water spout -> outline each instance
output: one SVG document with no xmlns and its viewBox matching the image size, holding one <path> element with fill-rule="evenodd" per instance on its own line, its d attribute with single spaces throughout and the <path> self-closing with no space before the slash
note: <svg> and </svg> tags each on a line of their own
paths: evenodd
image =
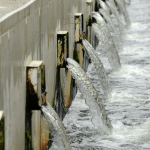
<svg viewBox="0 0 150 150">
<path fill-rule="evenodd" d="M 61 121 L 58 116 L 54 110 L 48 102 L 46 102 L 46 105 L 42 106 L 41 109 L 46 119 L 51 130 L 51 135 L 52 133 L 54 137 L 52 147 L 49 149 L 56 150 L 60 149 L 63 150 L 69 150 L 73 149 L 71 147 L 68 139 L 64 128 L 61 122 Z"/>
<path fill-rule="evenodd" d="M 117 11 L 117 9 L 115 5 L 114 0 L 109 0 L 111 1 L 106 1 L 106 3 L 110 9 L 111 11 L 115 16 L 118 23 L 119 30 L 121 35 L 124 36 L 125 34 L 124 27 L 122 23 L 119 15 Z"/>
<path fill-rule="evenodd" d="M 130 25 L 130 21 L 128 13 L 126 9 L 125 2 L 124 0 L 116 0 L 119 8 L 120 8 L 121 11 L 124 17 L 125 21 L 128 27 Z"/>
<path fill-rule="evenodd" d="M 105 3 L 101 0 L 99 0 L 99 1 L 101 8 L 103 8 L 105 10 L 107 14 L 110 14 L 110 10 Z"/>
<path fill-rule="evenodd" d="M 92 24 L 93 30 L 95 34 L 100 41 L 102 43 L 106 50 L 109 61 L 111 66 L 113 70 L 117 70 L 121 67 L 120 60 L 117 50 L 114 43 L 111 35 L 103 18 L 97 13 L 96 15 L 94 14 L 93 16 L 97 21 L 99 24 L 99 25 L 95 23 Z"/>
<path fill-rule="evenodd" d="M 86 102 L 90 109 L 90 111 L 92 115 L 92 120 L 93 124 L 101 133 L 102 134 L 106 134 L 110 132 L 112 128 L 110 121 L 107 116 L 104 106 L 100 97 L 97 91 L 93 85 L 90 79 L 89 78 L 77 62 L 70 58 L 67 58 L 68 66 L 67 66 L 70 70 L 73 77 L 76 81 L 78 87 L 83 97 L 85 98 Z"/>
<path fill-rule="evenodd" d="M 115 37 L 113 39 L 115 44 L 119 51 L 122 51 L 122 44 L 120 36 L 115 28 L 111 18 L 110 14 L 109 14 L 103 9 L 99 9 L 100 14 L 102 14 L 106 20 L 107 22 L 107 24 L 110 28 L 111 33 L 112 37 Z"/>
<path fill-rule="evenodd" d="M 101 83 L 102 88 L 106 99 L 109 99 L 111 96 L 111 89 L 108 77 L 106 73 L 102 63 L 98 56 L 98 55 L 90 43 L 85 39 L 82 41 L 85 48 L 91 59 L 94 64 L 96 70 Z"/>
</svg>

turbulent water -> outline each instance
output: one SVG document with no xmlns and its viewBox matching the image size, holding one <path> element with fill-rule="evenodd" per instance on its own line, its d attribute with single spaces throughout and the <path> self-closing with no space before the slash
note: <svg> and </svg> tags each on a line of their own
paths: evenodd
<svg viewBox="0 0 150 150">
<path fill-rule="evenodd" d="M 99 5 L 100 3 L 101 8 L 103 8 L 107 14 L 110 14 L 110 10 L 109 9 L 103 1 L 99 0 Z"/>
<path fill-rule="evenodd" d="M 102 14 L 110 26 L 111 26 L 111 30 L 115 33 L 117 32 L 115 27 L 113 23 L 111 18 L 110 13 L 108 13 L 103 9 L 99 9 L 100 14 Z"/>
<path fill-rule="evenodd" d="M 125 21 L 128 27 L 130 25 L 130 21 L 128 13 L 126 9 L 125 1 L 123 0 L 116 0 L 119 8 L 120 8 L 120 10 L 124 16 Z"/>
<path fill-rule="evenodd" d="M 111 97 L 111 88 L 109 82 L 109 80 L 104 68 L 102 63 L 97 53 L 89 42 L 88 42 L 85 38 L 82 42 L 84 46 L 92 61 L 95 67 L 97 73 L 100 80 L 101 85 L 104 93 L 105 98 L 108 99 Z"/>
<path fill-rule="evenodd" d="M 124 34 L 124 27 L 121 20 L 116 7 L 114 1 L 115 0 L 109 0 L 111 1 L 106 1 L 106 2 L 109 7 L 111 11 L 115 17 L 117 21 L 120 33 L 121 36 L 124 36 L 125 32 Z"/>
<path fill-rule="evenodd" d="M 94 13 L 93 16 L 97 21 L 99 24 L 99 25 L 95 23 L 92 24 L 92 28 L 95 34 L 104 47 L 105 47 L 109 61 L 113 70 L 117 70 L 121 67 L 120 60 L 117 50 L 112 38 L 110 33 L 105 22 L 101 16 L 97 13 Z"/>
<path fill-rule="evenodd" d="M 51 134 L 52 137 L 53 135 L 53 139 L 50 139 L 53 141 L 52 148 L 51 146 L 50 150 L 59 150 L 57 149 L 66 150 L 70 150 L 72 149 L 69 142 L 64 128 L 58 116 L 54 110 L 48 102 L 47 105 L 48 106 L 42 106 L 42 112 L 43 112 L 46 119 L 50 128 Z"/>
<path fill-rule="evenodd" d="M 99 9 L 100 15 L 101 13 L 104 17 L 107 23 L 108 27 L 110 30 L 111 34 L 113 38 L 113 40 L 115 44 L 119 51 L 122 51 L 122 44 L 120 36 L 120 33 L 119 35 L 112 21 L 110 14 L 109 14 L 103 9 Z"/>
<path fill-rule="evenodd" d="M 100 44 L 97 48 L 97 52 L 102 54 L 98 57 L 100 57 L 109 76 L 112 89 L 112 99 L 108 101 L 103 101 L 104 104 L 107 110 L 108 117 L 110 118 L 113 126 L 112 134 L 108 135 L 100 135 L 98 131 L 94 129 L 94 127 L 91 121 L 91 115 L 89 110 L 89 106 L 85 103 L 85 99 L 81 97 L 80 93 L 78 93 L 69 110 L 69 112 L 66 116 L 63 122 L 66 128 L 67 134 L 71 143 L 72 148 L 75 150 L 149 150 L 150 148 L 150 81 L 150 21 L 149 23 L 150 17 L 150 0 L 131 0 L 131 5 L 127 6 L 127 10 L 130 16 L 131 22 L 131 26 L 126 30 L 127 36 L 123 43 L 124 50 L 120 53 L 120 58 L 122 67 L 119 71 L 113 72 L 107 59 L 106 52 L 101 48 Z M 90 64 L 88 68 L 88 73 L 97 90 L 101 91 L 99 80 L 96 75 L 95 69 L 93 64 Z M 113 17 L 113 22 L 115 19 Z"/>
<path fill-rule="evenodd" d="M 77 62 L 70 58 L 67 58 L 68 66 L 67 66 L 70 70 L 72 75 L 76 81 L 78 87 L 81 92 L 83 98 L 84 97 L 86 100 L 86 102 L 90 109 L 91 115 L 92 113 L 92 117 L 91 119 L 93 124 L 98 131 L 102 134 L 110 133 L 112 127 L 108 118 L 106 114 L 106 112 L 103 104 L 101 98 L 100 98 L 98 93 L 88 76 L 86 74 Z"/>
</svg>

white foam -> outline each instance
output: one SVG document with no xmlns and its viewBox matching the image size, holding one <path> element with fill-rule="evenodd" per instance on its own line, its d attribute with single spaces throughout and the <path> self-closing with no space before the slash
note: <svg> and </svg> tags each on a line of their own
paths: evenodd
<svg viewBox="0 0 150 150">
<path fill-rule="evenodd" d="M 82 103 L 80 108 L 75 106 L 71 107 L 68 119 L 70 118 L 69 122 L 73 122 L 76 126 L 80 127 L 73 130 L 67 120 L 65 120 L 65 126 L 70 127 L 69 131 L 70 139 L 74 138 L 75 140 L 71 143 L 75 148 L 79 150 L 94 149 L 109 148 L 107 149 L 128 150 L 137 149 L 141 150 L 150 149 L 150 93 L 150 34 L 149 12 L 150 0 L 131 0 L 131 5 L 127 7 L 130 17 L 132 22 L 130 28 L 126 29 L 127 35 L 124 41 L 124 50 L 119 54 L 121 59 L 122 67 L 119 71 L 112 72 L 112 71 L 104 50 L 105 49 L 101 50 L 100 45 L 97 49 L 97 52 L 102 54 L 98 56 L 100 57 L 103 63 L 106 70 L 109 75 L 112 88 L 112 97 L 110 101 L 103 101 L 107 111 L 109 117 L 113 126 L 112 134 L 110 135 L 101 136 L 98 132 L 94 130 L 90 120 L 86 120 L 88 115 L 89 119 L 91 115 L 88 113 L 84 113 L 86 117 L 78 115 L 81 113 L 82 109 L 87 110 L 86 104 Z M 94 69 L 93 70 L 94 65 L 90 65 L 88 69 L 88 73 L 92 79 L 93 82 L 98 91 L 100 91 L 100 85 Z M 75 101 L 78 101 L 78 106 L 80 106 L 80 99 L 76 97 Z M 79 143 L 78 139 L 82 139 Z"/>
</svg>

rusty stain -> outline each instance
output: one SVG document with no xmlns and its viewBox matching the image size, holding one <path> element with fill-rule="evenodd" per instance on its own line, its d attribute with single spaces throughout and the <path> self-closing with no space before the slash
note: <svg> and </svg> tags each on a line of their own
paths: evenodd
<svg viewBox="0 0 150 150">
<path fill-rule="evenodd" d="M 34 89 L 30 79 L 29 77 L 27 81 L 26 81 L 28 84 L 28 88 L 31 95 L 35 95 L 35 93 L 36 95 L 35 90 L 33 94 L 32 89 Z"/>
<path fill-rule="evenodd" d="M 68 107 L 70 103 L 70 94 L 69 92 L 66 98 L 65 107 Z"/>
<path fill-rule="evenodd" d="M 41 148 L 41 150 L 47 150 L 48 140 L 49 142 L 48 138 L 43 138 Z"/>
<path fill-rule="evenodd" d="M 43 94 L 42 97 L 42 103 L 45 103 L 46 101 L 46 94 Z"/>
<path fill-rule="evenodd" d="M 71 74 L 70 70 L 68 70 L 67 77 L 67 87 L 66 92 L 67 90 L 66 95 L 65 107 L 68 107 L 70 103 L 70 93 L 71 79 Z"/>
<path fill-rule="evenodd" d="M 45 140 L 42 144 L 42 149 L 40 150 L 46 150 L 47 149 L 48 141 L 46 143 Z"/>
<path fill-rule="evenodd" d="M 58 66 L 63 66 L 64 60 L 64 56 L 63 49 L 62 44 L 63 46 L 63 42 L 61 40 L 63 39 L 59 40 L 61 39 L 58 39 L 58 59 L 57 57 Z"/>
<path fill-rule="evenodd" d="M 34 87 L 34 85 L 32 85 L 30 77 L 32 74 L 32 73 L 29 75 L 29 73 L 27 75 L 28 78 L 26 82 L 28 83 L 28 85 L 29 91 L 31 95 L 35 95 L 36 93 L 33 87 Z M 32 89 L 33 88 L 34 92 L 33 94 Z M 30 72 L 32 72 L 30 69 L 29 72 Z M 36 83 L 35 85 L 37 85 Z"/>
<path fill-rule="evenodd" d="M 49 132 L 46 131 L 49 131 L 49 127 L 46 121 L 47 120 L 43 120 L 43 126 L 42 124 L 43 127 L 42 128 L 44 129 L 41 135 L 41 150 L 47 150 L 47 148 L 49 140 Z"/>
</svg>

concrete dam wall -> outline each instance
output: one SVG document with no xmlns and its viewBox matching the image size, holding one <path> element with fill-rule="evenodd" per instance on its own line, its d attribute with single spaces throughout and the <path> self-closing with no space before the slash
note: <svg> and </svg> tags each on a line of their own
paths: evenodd
<svg viewBox="0 0 150 150">
<path fill-rule="evenodd" d="M 69 107 L 74 96 L 73 87 L 74 82 L 72 78 L 69 70 L 62 69 L 58 70 L 57 65 L 58 65 L 57 60 L 58 53 L 57 39 L 58 33 L 62 33 L 60 31 L 68 31 L 68 56 L 73 59 L 73 54 L 78 53 L 78 58 L 81 65 L 83 65 L 83 59 L 82 48 L 81 44 L 76 44 L 75 39 L 75 14 L 79 13 L 83 13 L 83 31 L 88 31 L 86 25 L 89 18 L 89 6 L 91 3 L 91 8 L 95 11 L 96 1 L 84 0 L 30 0 L 30 1 L 0 18 L 0 94 L 0 110 L 4 111 L 5 129 L 5 150 L 26 150 L 26 137 L 30 139 L 29 135 L 27 137 L 26 125 L 26 99 L 27 73 L 27 66 L 34 61 L 40 60 L 40 61 L 44 62 L 45 68 L 45 88 L 47 92 L 46 99 L 49 103 L 55 107 L 56 102 L 54 101 L 57 100 L 56 93 L 57 86 L 60 85 L 59 90 L 61 89 L 63 94 L 66 90 L 66 97 L 64 103 L 65 110 L 62 110 L 63 113 Z M 37 140 L 35 144 L 34 148 L 44 150 L 48 143 L 47 141 L 45 145 L 42 142 Z M 39 116 L 40 118 L 39 111 L 32 116 L 33 122 L 32 127 L 39 122 Z M 60 107 L 55 109 L 62 118 L 59 108 L 63 105 L 59 103 Z M 64 76 L 66 80 L 66 89 L 63 88 L 64 80 Z M 89 39 L 93 34 L 88 32 Z M 58 77 L 59 75 L 59 80 L 60 84 L 57 84 Z M 39 132 L 37 137 L 41 137 Z M 2 12 L 3 14 L 5 10 L 3 8 Z M 32 128 L 37 128 L 36 125 Z"/>
</svg>

